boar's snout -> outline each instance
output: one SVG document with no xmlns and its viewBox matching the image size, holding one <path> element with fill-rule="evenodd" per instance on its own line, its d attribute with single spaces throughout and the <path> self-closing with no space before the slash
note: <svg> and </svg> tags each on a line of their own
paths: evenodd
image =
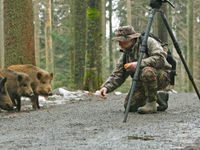
<svg viewBox="0 0 200 150">
<path fill-rule="evenodd" d="M 48 95 L 51 96 L 53 95 L 52 91 L 49 91 Z"/>
<path fill-rule="evenodd" d="M 34 92 L 31 90 L 27 90 L 29 91 L 26 91 L 21 95 L 25 96 L 30 97 L 34 96 Z"/>
<path fill-rule="evenodd" d="M 49 86 L 48 90 L 47 94 L 48 92 L 48 96 L 52 96 L 53 95 L 52 90 L 51 86 L 50 88 Z"/>
<path fill-rule="evenodd" d="M 30 94 L 31 97 L 35 95 L 34 94 L 33 92 L 31 93 Z"/>
</svg>

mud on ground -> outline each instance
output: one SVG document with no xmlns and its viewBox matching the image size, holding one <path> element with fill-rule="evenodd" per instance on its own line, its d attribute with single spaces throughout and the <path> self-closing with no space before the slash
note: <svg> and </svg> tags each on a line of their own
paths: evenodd
<svg viewBox="0 0 200 150">
<path fill-rule="evenodd" d="M 124 112 L 123 103 L 125 95 L 118 95 L 109 94 L 107 100 L 103 100 L 95 96 L 85 101 L 70 101 L 65 104 L 44 106 L 38 111 L 31 111 L 22 106 L 22 112 L 14 112 L 10 113 L 6 112 L 0 112 L 0 149 L 5 150 L 76 150 L 147 150 L 154 150 L 187 149 L 193 150 L 200 149 L 200 102 L 195 94 L 170 94 L 169 107 L 166 112 L 160 112 L 156 114 L 142 115 L 135 113 L 129 113 L 127 123 L 123 123 Z"/>
</svg>

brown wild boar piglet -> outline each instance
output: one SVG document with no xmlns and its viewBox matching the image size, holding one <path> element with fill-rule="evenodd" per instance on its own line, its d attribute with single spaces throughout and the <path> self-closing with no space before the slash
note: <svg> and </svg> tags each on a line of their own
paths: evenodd
<svg viewBox="0 0 200 150">
<path fill-rule="evenodd" d="M 0 75 L 0 108 L 2 109 L 9 110 L 13 110 L 13 104 L 8 93 L 7 88 L 5 82 L 6 84 L 7 78 Z"/>
<path fill-rule="evenodd" d="M 17 109 L 19 112 L 21 108 L 21 97 L 23 96 L 30 97 L 34 95 L 31 85 L 31 79 L 29 75 L 25 73 L 17 72 L 12 71 L 14 70 L 6 69 L 0 69 L 0 72 L 3 76 L 7 78 L 7 80 L 6 84 L 9 95 L 14 105 L 17 106 Z M 17 100 L 17 105 L 16 104 L 15 100 L 16 102 Z"/>
<path fill-rule="evenodd" d="M 17 72 L 21 72 L 26 73 L 31 77 L 32 81 L 31 87 L 32 87 L 34 94 L 34 96 L 30 97 L 31 99 L 33 109 L 35 109 L 35 110 L 40 108 L 38 99 L 39 95 L 44 96 L 48 96 L 52 95 L 52 89 L 51 82 L 53 78 L 53 73 L 49 73 L 46 71 L 40 68 L 30 64 L 26 64 L 22 65 L 12 65 L 7 68 L 13 70 Z"/>
</svg>

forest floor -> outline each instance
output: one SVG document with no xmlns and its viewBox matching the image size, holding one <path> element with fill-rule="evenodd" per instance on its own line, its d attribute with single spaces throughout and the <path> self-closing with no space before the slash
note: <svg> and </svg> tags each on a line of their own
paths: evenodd
<svg viewBox="0 0 200 150">
<path fill-rule="evenodd" d="M 4 111 L 0 112 L 0 149 L 5 150 L 88 150 L 167 150 L 187 150 L 200 150 L 200 103 L 196 95 L 197 94 L 182 94 L 170 94 L 169 105 L 167 111 L 154 114 L 142 115 L 135 113 L 129 113 L 128 118 L 126 123 L 123 123 L 124 112 L 123 103 L 126 94 L 117 95 L 113 94 L 109 94 L 106 100 L 102 100 L 97 95 L 89 95 L 88 100 L 70 101 L 60 105 L 43 105 L 40 110 L 33 111 L 25 107 L 27 102 L 23 102 L 22 111 L 20 112 L 9 112 Z"/>
</svg>

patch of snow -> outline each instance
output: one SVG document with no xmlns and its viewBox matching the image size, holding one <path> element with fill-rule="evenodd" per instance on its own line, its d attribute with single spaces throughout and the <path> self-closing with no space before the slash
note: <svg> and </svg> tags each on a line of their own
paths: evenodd
<svg viewBox="0 0 200 150">
<path fill-rule="evenodd" d="M 46 100 L 46 98 L 42 96 L 39 96 L 39 101 L 45 102 Z"/>
<path fill-rule="evenodd" d="M 95 95 L 99 95 L 100 93 L 100 91 L 98 90 L 93 94 Z"/>
<path fill-rule="evenodd" d="M 99 97 L 99 91 L 97 91 L 94 93 L 92 93 L 88 91 L 76 90 L 78 91 L 69 91 L 68 89 L 64 88 L 58 88 L 54 90 L 53 91 L 53 95 L 51 96 L 46 97 L 46 98 L 42 96 L 39 96 L 39 100 L 40 106 L 51 105 L 57 105 L 66 104 L 68 102 L 75 101 L 73 102 L 78 101 L 91 100 L 91 96 L 94 96 Z M 30 98 L 24 97 L 20 100 L 27 101 L 26 105 L 29 107 L 31 106 L 31 102 Z"/>
<path fill-rule="evenodd" d="M 121 95 L 122 93 L 118 91 L 113 93 L 116 95 Z"/>
<path fill-rule="evenodd" d="M 82 91 L 87 94 L 90 92 L 88 91 Z"/>
<path fill-rule="evenodd" d="M 71 95 L 72 92 L 69 91 L 62 88 L 60 88 L 58 89 L 60 94 L 64 96 L 69 95 Z"/>
<path fill-rule="evenodd" d="M 26 101 L 30 101 L 30 98 L 26 97 L 22 97 L 21 100 Z"/>
<path fill-rule="evenodd" d="M 170 89 L 169 93 L 173 93 L 177 94 L 178 92 L 173 89 Z"/>
</svg>

